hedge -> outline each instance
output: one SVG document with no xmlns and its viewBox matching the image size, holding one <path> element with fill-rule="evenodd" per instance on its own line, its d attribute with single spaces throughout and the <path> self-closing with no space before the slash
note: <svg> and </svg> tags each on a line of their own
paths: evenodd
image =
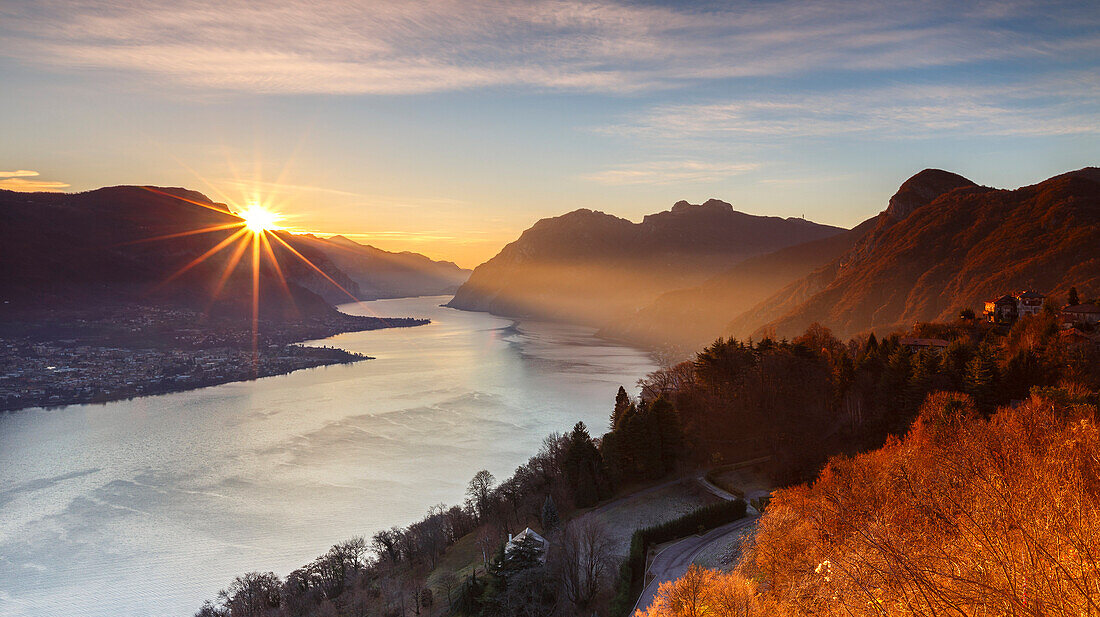
<svg viewBox="0 0 1100 617">
<path fill-rule="evenodd" d="M 612 617 L 627 617 L 633 607 L 643 588 L 647 553 L 651 546 L 712 529 L 745 517 L 747 504 L 742 498 L 705 506 L 683 516 L 655 526 L 638 529 L 633 533 L 628 557 L 621 566 L 617 591 L 611 606 Z"/>
</svg>

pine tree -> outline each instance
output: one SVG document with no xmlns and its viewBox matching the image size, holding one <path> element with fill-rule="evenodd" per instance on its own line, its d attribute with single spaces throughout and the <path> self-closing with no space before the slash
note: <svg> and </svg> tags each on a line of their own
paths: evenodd
<svg viewBox="0 0 1100 617">
<path fill-rule="evenodd" d="M 989 410 L 994 406 L 998 376 L 996 364 L 989 349 L 983 345 L 967 365 L 966 374 L 964 380 L 964 390 L 973 398 L 976 405 L 985 412 Z"/>
<path fill-rule="evenodd" d="M 1077 305 L 1081 303 L 1079 295 L 1077 290 L 1075 286 L 1070 288 L 1068 298 L 1068 305 Z"/>
<path fill-rule="evenodd" d="M 541 541 L 532 536 L 528 535 L 518 542 L 514 541 L 509 543 L 506 551 L 502 554 L 497 571 L 499 576 L 507 577 L 517 572 L 541 565 L 545 547 Z"/>
<path fill-rule="evenodd" d="M 550 495 L 547 496 L 542 507 L 541 516 L 541 520 L 544 530 L 548 533 L 557 528 L 560 523 L 560 520 L 555 503 Z"/>
<path fill-rule="evenodd" d="M 619 387 L 616 397 L 614 410 L 610 418 L 610 425 L 612 431 L 618 427 L 631 405 L 631 399 L 623 386 Z"/>
<path fill-rule="evenodd" d="M 565 477 L 572 490 L 574 503 L 578 507 L 587 507 L 593 505 L 599 501 L 598 472 L 599 466 L 599 452 L 591 438 L 584 423 L 578 422 L 568 437 L 563 464 L 563 469 Z"/>
</svg>

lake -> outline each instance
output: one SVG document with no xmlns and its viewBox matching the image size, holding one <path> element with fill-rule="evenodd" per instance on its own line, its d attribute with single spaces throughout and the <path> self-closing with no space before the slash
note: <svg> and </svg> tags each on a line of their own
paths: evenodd
<svg viewBox="0 0 1100 617">
<path fill-rule="evenodd" d="M 639 377 L 656 368 L 646 353 L 595 338 L 592 329 L 521 321 L 439 307 L 449 297 L 426 297 L 347 304 L 339 308 L 351 314 L 431 318 L 431 325 L 344 334 L 310 344 L 334 346 L 376 357 L 369 361 L 304 370 L 280 376 L 122 402 L 0 414 L 0 616 L 93 616 L 190 615 L 236 575 L 252 570 L 273 571 L 282 576 L 313 559 L 338 541 L 419 519 L 433 503 L 461 503 L 467 482 L 479 469 L 488 469 L 501 481 L 536 451 L 549 432 L 563 432 L 582 419 L 594 435 L 604 432 L 619 384 L 631 390 Z"/>
</svg>

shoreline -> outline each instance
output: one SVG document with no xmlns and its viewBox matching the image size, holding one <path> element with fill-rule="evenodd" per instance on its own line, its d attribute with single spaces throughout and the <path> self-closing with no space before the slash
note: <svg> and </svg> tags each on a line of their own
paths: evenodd
<svg viewBox="0 0 1100 617">
<path fill-rule="evenodd" d="M 243 343 L 251 338 L 250 332 L 235 325 L 221 330 L 215 340 L 186 338 L 187 329 L 172 331 L 156 344 L 126 345 L 124 341 L 87 339 L 35 340 L 3 340 L 3 354 L 0 358 L 0 413 L 14 413 L 30 409 L 54 410 L 75 405 L 98 404 L 169 394 L 287 374 L 300 370 L 370 360 L 370 356 L 333 347 L 304 345 L 345 333 L 426 325 L 430 320 L 415 318 L 375 318 L 340 314 L 341 318 L 277 326 L 261 333 L 255 357 L 251 345 Z"/>
</svg>

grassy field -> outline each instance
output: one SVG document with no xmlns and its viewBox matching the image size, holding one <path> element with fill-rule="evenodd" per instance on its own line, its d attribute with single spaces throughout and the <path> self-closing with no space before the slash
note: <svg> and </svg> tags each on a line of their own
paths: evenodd
<svg viewBox="0 0 1100 617">
<path fill-rule="evenodd" d="M 718 498 L 700 487 L 694 479 L 685 479 L 642 490 L 597 507 L 581 515 L 583 517 L 593 517 L 605 525 L 614 543 L 616 556 L 626 557 L 629 551 L 631 536 L 636 529 L 662 523 L 679 517 L 700 507 L 721 501 Z"/>
<path fill-rule="evenodd" d="M 435 589 L 439 588 L 444 573 L 453 572 L 460 581 L 469 576 L 473 569 L 482 567 L 482 553 L 477 544 L 478 530 L 462 537 L 452 546 L 447 549 L 427 578 L 427 586 Z"/>
</svg>

